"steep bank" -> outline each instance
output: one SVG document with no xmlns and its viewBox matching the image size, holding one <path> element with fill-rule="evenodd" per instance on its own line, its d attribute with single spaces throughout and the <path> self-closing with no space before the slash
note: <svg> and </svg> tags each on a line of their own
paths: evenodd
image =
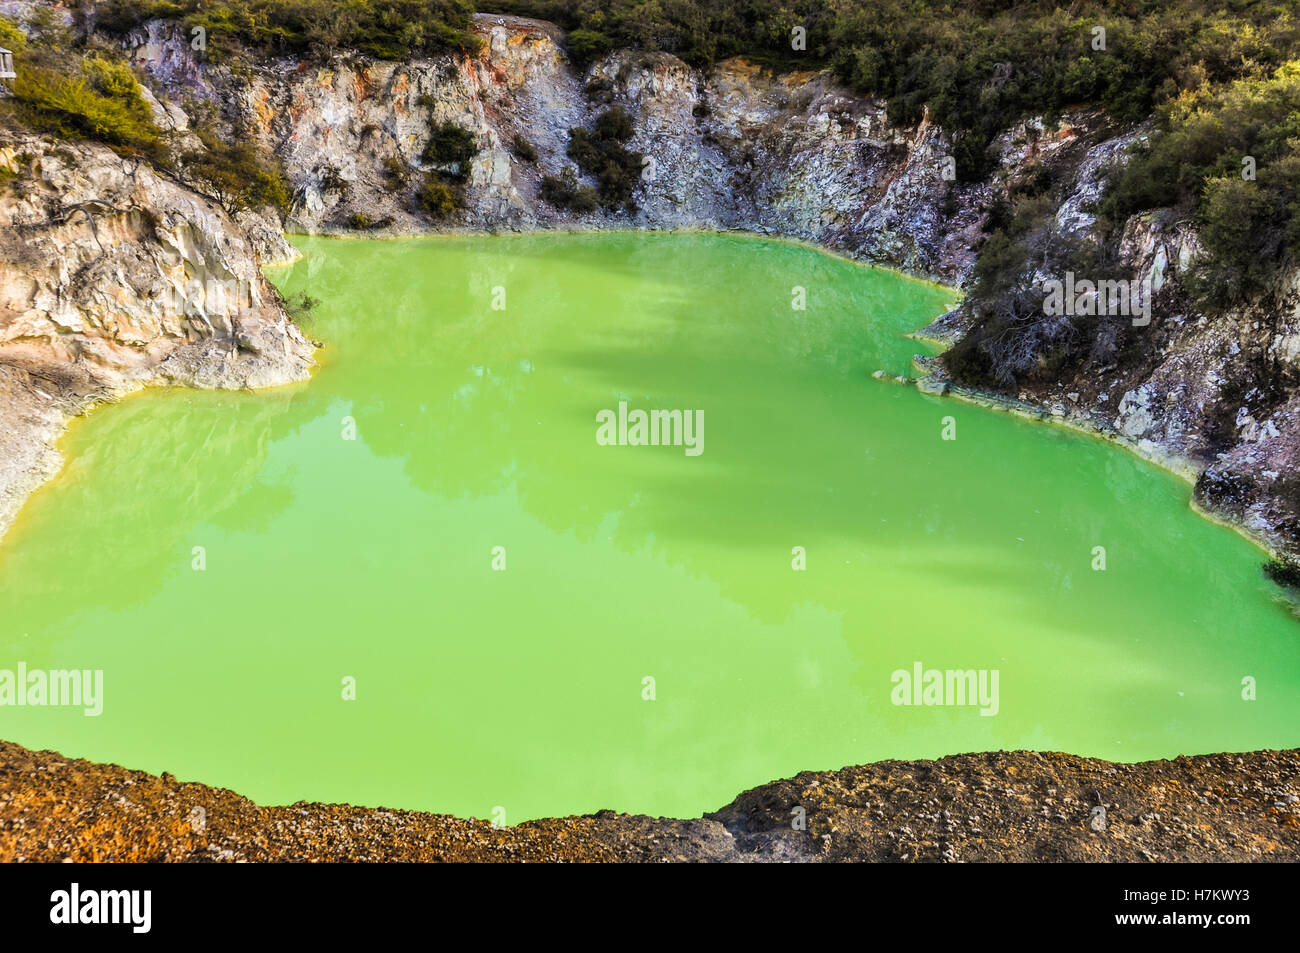
<svg viewBox="0 0 1300 953">
<path fill-rule="evenodd" d="M 844 255 L 966 287 L 986 229 L 1003 204 L 1044 178 L 1056 185 L 1055 238 L 1095 240 L 1095 209 L 1106 175 L 1146 128 L 1120 128 L 1097 110 L 1070 110 L 1058 122 L 1029 121 L 1006 131 L 994 144 L 997 166 L 985 180 L 964 185 L 953 181 L 950 137 L 926 119 L 914 126 L 891 125 L 883 102 L 852 94 L 818 71 L 774 75 L 740 59 L 697 70 L 664 53 L 617 50 L 581 71 L 571 67 L 555 26 L 522 18 L 478 15 L 473 29 L 485 40 L 482 54 L 393 63 L 353 57 L 211 65 L 190 49 L 177 25 L 154 21 L 128 41 L 135 63 L 173 100 L 196 96 L 216 107 L 228 130 L 247 130 L 268 153 L 282 157 L 296 193 L 288 225 L 301 231 L 408 234 L 431 230 L 527 230 L 553 228 L 734 228 L 816 242 Z M 1297 396 L 1251 383 L 1263 362 L 1295 365 L 1300 355 L 1300 311 L 1261 314 L 1258 307 L 1212 318 L 1180 304 L 1180 281 L 1200 249 L 1192 227 L 1171 214 L 1134 217 L 1125 232 L 1122 255 L 1129 277 L 1149 283 L 1158 300 L 1152 324 L 1120 348 L 1114 328 L 1096 329 L 1085 366 L 1055 371 L 1052 344 L 1061 322 L 1036 320 L 1015 360 L 1039 367 L 1015 392 L 981 385 L 977 393 L 1105 435 L 1197 481 L 1197 503 L 1275 549 L 1294 552 L 1300 544 L 1300 486 L 1289 475 L 1300 461 Z M 634 122 L 628 148 L 645 156 L 633 210 L 571 212 L 543 200 L 541 181 L 568 168 L 569 129 L 591 128 L 610 105 L 625 108 Z M 440 223 L 421 212 L 415 198 L 421 178 L 440 168 L 421 159 L 432 130 L 446 122 L 471 131 L 481 151 L 466 165 L 465 206 Z M 928 331 L 953 343 L 969 336 L 976 321 L 965 306 Z M 947 380 L 939 373 L 930 388 L 942 392 Z M 1035 282 L 1057 277 L 1045 265 Z"/>
<path fill-rule="evenodd" d="M 479 14 L 473 27 L 484 43 L 482 53 L 393 62 L 343 54 L 327 60 L 245 58 L 214 63 L 191 45 L 179 24 L 153 20 L 124 41 L 134 63 L 152 84 L 156 119 L 177 147 L 191 147 L 201 122 L 282 160 L 294 195 L 285 223 L 267 208 L 234 220 L 214 203 L 141 163 L 122 160 L 101 147 L 28 136 L 6 144 L 5 165 L 19 177 L 0 201 L 0 215 L 17 226 L 5 238 L 0 347 L 6 405 L 14 410 L 0 477 L 0 531 L 28 493 L 58 467 L 50 446 L 68 415 L 149 382 L 244 387 L 302 379 L 310 362 L 306 346 L 261 278 L 258 265 L 290 253 L 279 230 L 409 235 L 428 231 L 635 228 L 739 229 L 812 241 L 850 256 L 967 288 L 989 220 L 1041 179 L 1051 181 L 1056 211 L 1046 240 L 1095 241 L 1095 208 L 1106 175 L 1146 128 L 1119 128 L 1098 111 L 1072 110 L 1056 123 L 1023 122 L 995 140 L 996 170 L 980 183 L 953 182 L 949 137 L 926 119 L 913 126 L 891 125 L 883 102 L 851 94 L 820 72 L 774 75 L 740 59 L 697 70 L 666 54 L 618 50 L 580 71 L 569 62 L 560 30 L 539 21 Z M 1284 309 L 1257 304 L 1212 317 L 1190 307 L 1181 286 L 1200 249 L 1194 228 L 1171 212 L 1130 219 L 1120 248 L 1125 273 L 1153 290 L 1151 324 L 1123 335 L 1113 324 L 1086 329 L 1086 361 L 1058 368 L 1061 340 L 1079 330 L 1040 314 L 987 358 L 1014 388 L 964 380 L 966 392 L 1103 434 L 1196 481 L 1197 504 L 1277 551 L 1300 551 L 1300 397 L 1288 383 L 1300 363 L 1300 276 L 1288 272 L 1279 291 Z M 590 129 L 609 106 L 624 107 L 633 120 L 628 147 L 645 156 L 633 209 L 562 210 L 542 198 L 542 180 L 568 169 L 569 129 Z M 446 123 L 470 131 L 479 151 L 464 167 L 464 207 L 435 222 L 416 201 L 421 182 L 444 167 L 422 158 L 431 133 Z M 205 293 L 184 290 L 214 280 L 248 290 L 233 320 L 203 318 Z M 979 321 L 965 303 L 926 332 L 959 345 L 977 337 Z M 64 240 L 77 254 L 56 276 L 40 274 Z M 1030 283 L 1060 278 L 1046 261 L 1025 266 Z M 945 392 L 949 375 L 932 363 L 931 391 Z M 97 250 L 99 232 L 112 237 L 112 248 Z"/>
<path fill-rule="evenodd" d="M 143 387 L 172 385 L 205 388 L 257 388 L 306 379 L 313 364 L 313 347 L 295 327 L 259 268 L 263 260 L 291 255 L 293 250 L 254 215 L 246 217 L 262 247 L 217 203 L 162 175 L 143 162 L 124 158 L 103 146 L 25 134 L 8 141 L 1 153 L 14 174 L 0 194 L 0 404 L 6 425 L 0 429 L 0 534 L 7 528 L 27 495 L 57 471 L 62 463 L 54 445 L 70 418 Z"/>
<path fill-rule="evenodd" d="M 13 178 L 0 196 L 0 220 L 7 224 L 0 289 L 0 354 L 7 419 L 4 465 L 0 468 L 0 532 L 8 525 L 24 497 L 59 468 L 53 445 L 69 416 L 144 385 L 166 383 L 208 387 L 249 387 L 301 380 L 311 365 L 310 349 L 260 275 L 260 265 L 292 254 L 279 229 L 397 235 L 450 229 L 736 228 L 812 241 L 853 257 L 961 285 L 966 280 L 989 203 L 1046 154 L 1083 162 L 1089 145 L 1116 135 L 1103 116 L 1079 112 L 1049 131 L 1031 122 L 1000 138 L 1001 168 L 986 182 L 960 186 L 951 181 L 947 140 L 933 123 L 893 127 L 881 102 L 856 97 L 815 71 L 775 77 L 739 59 L 698 71 L 667 55 L 616 51 L 581 73 L 571 66 L 553 25 L 515 18 L 478 16 L 483 53 L 397 63 L 344 55 L 325 62 L 289 59 L 210 63 L 176 24 L 152 21 L 125 41 L 134 63 L 151 82 L 154 118 L 175 150 L 195 149 L 197 128 L 215 123 L 232 141 L 250 140 L 283 162 L 294 198 L 285 223 L 269 207 L 233 217 L 217 203 L 140 160 L 126 160 L 101 146 L 21 133 L 5 139 L 4 161 Z M 541 180 L 566 168 L 569 128 L 589 127 L 610 104 L 624 105 L 635 121 L 630 146 L 646 155 L 634 211 L 563 212 L 541 199 Z M 448 221 L 432 222 L 414 200 L 421 181 L 435 168 L 420 157 L 434 127 L 445 122 L 471 130 L 480 149 L 465 171 L 465 205 Z M 521 159 L 520 139 L 537 153 Z"/>
<path fill-rule="evenodd" d="M 684 137 L 675 123 L 686 120 L 683 107 L 659 111 L 663 102 L 673 103 L 671 81 L 679 65 L 669 57 L 616 54 L 594 68 L 591 76 L 605 80 L 610 88 L 595 94 L 636 106 L 637 136 L 631 142 L 677 171 L 665 182 L 657 171 L 643 188 L 659 201 L 644 201 L 636 213 L 597 214 L 584 217 L 558 212 L 539 200 L 538 189 L 541 171 L 560 169 L 563 139 L 548 149 L 543 141 L 538 147 L 538 167 L 507 154 L 505 175 L 500 165 L 508 131 L 533 130 L 535 115 L 524 111 L 515 116 L 513 128 L 498 121 L 514 101 L 506 96 L 495 113 L 483 105 L 485 137 L 499 127 L 496 149 L 487 149 L 472 165 L 468 193 L 471 203 L 455 224 L 464 228 L 627 227 L 673 227 L 698 223 L 773 232 L 814 240 L 862 258 L 897 265 L 922 274 L 963 282 L 973 261 L 972 241 L 948 239 L 967 227 L 961 222 L 983 220 L 983 196 L 992 196 L 1050 152 L 1066 174 L 1074 167 L 1083 176 L 1085 163 L 1095 148 L 1111 149 L 1122 142 L 1100 117 L 1080 114 L 1046 132 L 1031 125 L 1004 137 L 1004 168 L 1000 178 L 972 187 L 936 186 L 934 160 L 942 158 L 942 135 L 926 124 L 881 138 L 873 123 L 884 114 L 869 102 L 848 97 L 849 106 L 864 110 L 842 122 L 821 99 L 828 87 L 820 75 L 770 78 L 737 61 L 706 73 L 713 95 L 722 95 L 721 73 L 741 77 L 747 89 L 761 89 L 762 82 L 777 87 L 755 95 L 757 101 L 746 106 L 744 90 L 734 100 L 737 109 L 716 111 L 710 100 L 684 98 L 692 120 L 704 123 L 706 131 Z M 118 382 L 128 387 L 170 382 L 233 386 L 289 379 L 302 369 L 290 365 L 283 373 L 272 364 L 266 377 L 257 373 L 258 354 L 267 350 L 242 324 L 211 322 L 180 331 L 164 324 L 167 316 L 180 323 L 187 311 L 180 306 L 158 318 L 161 334 L 148 330 L 149 321 L 134 318 L 122 325 L 104 302 L 88 301 L 77 306 L 78 317 L 89 316 L 92 320 L 81 329 L 49 317 L 60 314 L 54 305 L 37 309 L 38 334 L 19 333 L 14 339 L 13 366 L 23 367 L 24 347 L 50 348 L 51 365 L 36 363 L 37 376 L 25 370 L 11 387 L 18 415 L 38 433 L 54 433 L 65 415 L 76 412 L 96 399 L 113 398 Z M 356 144 L 345 138 L 343 148 L 334 143 L 335 129 L 347 127 L 346 113 L 333 114 L 340 121 L 318 124 L 319 139 L 308 138 L 289 166 L 299 190 L 293 221 L 307 230 L 350 229 L 355 216 L 378 200 L 378 189 L 385 189 L 394 219 L 376 232 L 414 230 L 430 227 L 412 207 L 410 185 L 392 190 L 376 181 L 353 188 L 334 160 L 360 154 L 365 136 L 383 136 L 383 126 L 366 134 L 366 125 L 359 126 Z M 1136 426 L 1149 418 L 1158 425 L 1184 409 L 1192 426 L 1198 428 L 1205 401 L 1174 399 L 1141 401 L 1141 385 L 1151 379 L 1151 369 L 1130 369 L 1121 404 L 1131 408 L 1137 448 L 1153 455 L 1168 443 L 1169 429 Z M 287 152 L 321 114 L 339 104 L 327 96 L 323 108 L 307 103 L 295 122 L 285 122 L 280 111 L 287 106 L 254 97 L 251 107 L 259 117 L 263 107 L 268 121 L 259 126 L 267 148 Z M 114 243 L 111 258 L 121 268 L 134 247 L 145 248 L 150 258 L 168 242 L 129 222 L 109 220 L 106 233 L 130 229 L 134 240 Z M 417 155 L 433 121 L 457 121 L 462 112 L 431 113 L 413 119 L 414 138 L 406 169 L 410 175 L 424 171 Z M 422 110 L 437 110 L 441 93 L 449 86 L 431 81 L 431 91 L 415 94 L 412 104 Z M 228 281 L 230 269 L 207 271 L 213 255 L 206 249 L 196 258 L 182 254 L 196 275 L 215 274 Z M 38 474 L 49 467 L 46 437 L 39 437 L 32 464 L 21 469 L 22 474 Z M 585 92 L 573 105 L 584 122 L 589 124 L 599 108 Z M 246 243 L 239 260 L 257 259 L 257 245 L 247 229 L 230 233 Z M 1054 408 L 1050 386 L 1041 391 L 1025 390 L 1026 403 Z M 171 355 L 193 344 L 202 348 L 191 368 L 184 356 L 168 367 Z M 471 113 L 490 99 L 494 87 L 484 87 L 467 98 Z M 1230 350 L 1241 336 L 1216 329 L 1213 344 Z M 361 168 L 356 182 L 386 166 L 387 156 L 376 155 L 368 173 Z M 285 70 L 288 83 L 315 67 L 298 63 Z M 253 83 L 259 72 L 232 73 L 229 84 Z M 44 147 L 35 146 L 43 157 L 33 165 L 26 158 L 21 165 L 45 175 Z M 1081 201 L 1073 211 L 1062 205 L 1072 222 L 1088 218 Z M 243 107 L 230 107 L 216 83 L 213 101 L 231 113 Z M 72 283 L 46 282 L 56 301 Z M 738 131 L 727 150 L 719 149 L 729 123 Z M 1204 394 L 1222 394 L 1221 381 L 1209 376 Z M 1201 368 L 1192 360 L 1171 366 L 1171 374 Z M 136 295 L 142 286 L 138 276 L 129 270 L 128 292 Z M 1055 395 L 1073 404 L 1089 393 L 1084 390 Z M 342 66 L 319 78 L 329 90 Z M 663 135 L 654 139 L 644 129 L 659 120 Z M 792 116 L 797 135 L 786 139 L 785 119 Z M 63 390 L 50 390 L 43 382 L 69 379 Z M 486 62 L 491 66 L 497 53 L 495 29 Z M 59 259 L 46 257 L 56 246 L 46 246 L 31 262 Z M 97 278 L 79 287 L 95 292 L 105 285 Z M 389 64 L 362 64 L 361 70 L 389 71 Z M 1277 426 L 1266 420 L 1260 432 L 1269 440 Z M 204 235 L 219 235 L 232 225 L 223 221 Z M 328 168 L 311 167 L 322 155 L 332 155 Z M 54 349 L 66 340 L 79 342 L 65 353 Z M 680 154 L 674 154 L 675 142 L 685 139 L 690 146 Z M 945 325 L 964 334 L 959 315 Z M 752 139 L 760 145 L 751 158 L 744 151 Z M 771 101 L 784 102 L 783 112 L 766 110 Z M 510 56 L 513 33 L 507 33 L 504 55 Z M 285 323 L 275 333 L 291 338 L 291 328 Z M 1248 410 L 1242 428 L 1259 422 Z M 750 166 L 756 171 L 753 177 L 734 178 Z M 483 58 L 468 61 L 476 76 Z M 799 121 L 821 131 L 810 134 L 798 126 Z M 459 59 L 448 79 L 461 77 Z M 653 87 L 661 70 L 666 75 L 662 87 Z M 1198 328 L 1205 325 L 1193 314 L 1187 320 Z M 1115 426 L 1099 415 L 1097 427 Z M 90 229 L 95 242 L 101 240 L 97 225 Z M 650 188 L 663 181 L 662 196 Z M 205 319 L 209 309 L 202 308 L 195 317 Z M 249 322 L 256 323 L 250 297 Z M 117 216 L 131 205 L 109 210 Z M 145 327 L 143 342 L 133 332 Z M 1137 442 L 1150 433 L 1147 448 Z M 943 188 L 943 197 L 936 199 L 935 188 Z M 646 89 L 664 91 L 647 97 Z M 1259 339 L 1273 341 L 1267 330 Z M 622 59 L 634 63 L 626 72 Z M 1194 358 L 1199 352 L 1193 348 L 1185 351 Z M 780 100 L 791 90 L 798 95 Z M 1152 246 L 1153 262 L 1160 255 Z M 390 79 L 403 67 L 394 67 Z"/>
<path fill-rule="evenodd" d="M 807 772 L 749 790 L 720 810 L 691 821 L 603 813 L 546 819 L 495 830 L 488 822 L 415 812 L 303 803 L 265 808 L 226 790 L 63 757 L 0 742 L 0 861 L 599 861 L 640 862 L 1293 861 L 1300 859 L 1300 751 L 1182 757 L 1171 761 L 1120 764 L 1053 753 L 1001 752 L 953 756 L 936 761 L 886 762 L 828 772 Z"/>
<path fill-rule="evenodd" d="M 479 15 L 474 27 L 486 44 L 478 57 L 449 56 L 398 63 L 343 56 L 324 62 L 292 59 L 213 65 L 197 57 L 176 25 L 155 21 L 128 41 L 134 63 L 158 83 L 160 93 L 177 101 L 196 96 L 217 107 L 226 126 L 254 134 L 265 150 L 282 157 L 296 192 L 288 228 L 312 233 L 350 230 L 358 214 L 371 220 L 369 232 L 399 234 L 450 228 L 480 231 L 567 228 L 737 229 L 813 241 L 847 255 L 955 283 L 963 282 L 972 264 L 985 204 L 1004 181 L 1046 150 L 1054 151 L 1108 131 L 1101 116 L 1079 113 L 1046 137 L 1030 126 L 1009 131 L 1000 143 L 1005 165 L 989 182 L 960 187 L 949 179 L 947 138 L 933 123 L 897 127 L 889 122 L 883 102 L 855 96 L 818 71 L 775 76 L 740 59 L 707 70 L 693 69 L 668 54 L 618 50 L 581 72 L 571 67 L 554 26 L 520 18 Z M 629 147 L 645 156 L 634 212 L 599 210 L 581 214 L 557 209 L 541 198 L 540 180 L 573 164 L 566 155 L 570 129 L 593 127 L 597 116 L 612 104 L 624 106 L 635 120 Z M 420 157 L 435 124 L 452 123 L 473 132 L 480 151 L 469 163 L 465 208 L 436 224 L 418 210 L 414 198 L 418 177 L 437 167 Z M 534 148 L 537 158 L 521 158 L 514 144 L 520 137 Z"/>
<path fill-rule="evenodd" d="M 1195 482 L 1194 502 L 1205 513 L 1239 527 L 1266 547 L 1294 556 L 1300 546 L 1300 391 L 1294 383 L 1300 370 L 1300 270 L 1284 268 L 1272 295 L 1212 315 L 1198 310 L 1188 289 L 1201 248 L 1194 224 L 1170 209 L 1131 217 L 1125 224 L 1117 253 L 1119 277 L 1144 300 L 1142 311 L 1085 318 L 1045 314 L 1046 291 L 1040 292 L 1032 319 L 1012 320 L 995 333 L 986 309 L 968 299 L 920 333 L 957 346 L 943 361 L 918 361 L 929 376 L 925 388 L 999 406 L 1027 415 L 1058 421 L 1111 439 Z M 1057 212 L 1030 240 L 1042 251 L 1041 260 L 1021 264 L 1024 286 L 1033 289 L 1109 276 L 1092 273 L 1072 275 L 1054 257 L 1052 249 L 1102 243 L 1092 211 L 1101 197 L 1105 170 L 1125 160 L 1124 146 L 1143 135 L 1140 131 L 1094 147 L 1078 167 L 1048 156 L 1042 177 L 1057 181 Z M 1081 360 L 1061 359 L 1070 352 L 1083 355 Z"/>
</svg>

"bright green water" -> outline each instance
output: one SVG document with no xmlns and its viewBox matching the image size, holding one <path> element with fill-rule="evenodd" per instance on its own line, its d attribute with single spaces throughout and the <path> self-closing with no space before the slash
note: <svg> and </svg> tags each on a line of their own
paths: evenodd
<svg viewBox="0 0 1300 953">
<path fill-rule="evenodd" d="M 0 738 L 228 787 L 262 801 L 333 800 L 488 816 L 501 805 L 508 821 L 601 808 L 689 816 L 724 804 L 745 788 L 806 769 L 997 748 L 1054 749 L 1121 760 L 1300 744 L 1300 630 L 1257 569 L 1262 555 L 1238 536 L 1189 512 L 1187 484 L 1101 442 L 870 379 L 871 370 L 904 371 L 919 345 L 900 336 L 943 309 L 948 292 L 787 244 L 732 237 L 599 235 L 380 242 L 301 240 L 307 260 L 274 276 L 289 291 L 322 299 L 309 333 L 329 343 L 311 383 L 259 393 L 152 392 L 97 411 L 66 438 L 67 471 L 32 499 L 0 549 L 0 666 L 103 669 L 105 711 L 0 707 Z M 998 669 L 1000 711 L 891 705 L 891 674 L 918 661 L 938 669 Z M 705 449 L 597 446 L 595 415 L 624 399 L 634 408 L 703 409 Z M 1242 677 L 1257 678 L 1258 700 L 1242 700 Z M 791 310 L 793 286 L 806 288 L 807 311 Z M 806 547 L 807 571 L 792 570 L 793 546 Z M 1093 571 L 1093 546 L 1106 547 L 1107 570 Z M 506 547 L 506 571 L 492 570 L 494 546 Z M 206 571 L 192 569 L 193 547 L 206 548 Z M 957 440 L 940 439 L 946 415 L 955 418 Z M 357 679 L 356 701 L 341 699 L 346 676 Z M 344 417 L 355 418 L 358 439 L 343 440 Z M 644 677 L 655 678 L 655 701 L 642 700 Z M 492 310 L 493 288 L 505 288 L 505 310 Z"/>
</svg>

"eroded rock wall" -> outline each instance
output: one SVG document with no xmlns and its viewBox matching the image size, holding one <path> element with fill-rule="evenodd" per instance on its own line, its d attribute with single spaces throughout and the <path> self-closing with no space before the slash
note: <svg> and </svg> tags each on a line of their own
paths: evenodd
<svg viewBox="0 0 1300 953">
<path fill-rule="evenodd" d="M 151 22 L 127 41 L 130 54 L 152 84 L 158 122 L 180 139 L 192 138 L 191 122 L 205 116 L 282 159 L 294 190 L 289 230 L 401 235 L 437 230 L 676 228 L 736 229 L 812 241 L 855 258 L 964 286 L 969 281 L 989 208 L 1029 171 L 1046 165 L 1073 183 L 1055 217 L 1061 234 L 1088 237 L 1106 170 L 1144 130 L 1118 128 L 1097 112 L 1073 111 L 1051 126 L 1033 120 L 1011 127 L 995 144 L 1000 162 L 986 181 L 958 186 L 950 180 L 950 142 L 931 122 L 896 128 L 879 101 L 854 95 L 820 72 L 774 75 L 740 59 L 697 70 L 666 54 L 618 50 L 582 71 L 572 68 L 554 25 L 519 18 L 479 15 L 482 53 L 393 63 L 343 55 L 327 60 L 208 62 L 175 23 Z M 1300 537 L 1300 493 L 1290 486 L 1300 445 L 1292 396 L 1250 391 L 1249 376 L 1261 360 L 1297 361 L 1300 322 L 1295 312 L 1260 314 L 1254 308 L 1221 320 L 1175 308 L 1159 314 L 1141 360 L 1114 360 L 1107 340 L 1098 340 L 1086 372 L 1044 380 L 1012 396 L 1022 408 L 1098 431 L 1198 481 L 1201 504 L 1241 523 L 1268 545 L 1294 549 Z M 64 224 L 48 223 L 47 247 L 68 239 L 75 265 L 38 289 L 20 289 L 22 263 L 8 279 L 16 294 L 45 302 L 19 309 L 4 331 L 10 352 L 38 339 L 63 362 L 135 377 L 242 386 L 305 374 L 297 359 L 305 343 L 261 303 L 229 326 L 197 327 L 175 315 L 117 321 L 110 300 L 121 293 L 131 315 L 165 278 L 166 266 L 120 254 L 95 263 L 85 234 L 92 194 L 103 187 L 113 210 L 93 213 L 117 248 L 156 242 L 166 261 L 189 260 L 196 271 L 252 279 L 257 264 L 290 256 L 276 222 L 252 214 L 232 223 L 201 202 L 181 208 L 176 195 L 146 194 L 123 204 L 123 184 L 111 174 L 80 188 L 61 179 L 52 158 L 49 189 L 69 189 L 61 214 L 86 206 Z M 647 157 L 635 210 L 570 214 L 541 199 L 540 180 L 573 164 L 566 156 L 570 128 L 589 127 L 610 103 L 626 107 L 635 122 L 630 147 Z M 467 169 L 466 206 L 445 222 L 434 223 L 419 210 L 415 192 L 432 168 L 420 158 L 435 126 L 446 121 L 473 131 L 480 150 Z M 1134 219 L 1124 237 L 1124 258 L 1133 275 L 1174 292 L 1197 251 L 1196 234 L 1168 215 Z M 55 293 L 75 273 L 83 275 L 89 325 Z M 929 329 L 934 336 L 956 341 L 969 329 L 969 315 L 959 309 Z M 176 211 L 160 231 L 144 211 L 157 201 Z M 536 149 L 536 160 L 520 158 L 517 138 Z M 32 244 L 24 261 L 46 257 Z"/>
<path fill-rule="evenodd" d="M 296 193 L 288 228 L 308 232 L 346 230 L 364 220 L 381 233 L 408 234 L 447 227 L 478 231 L 559 228 L 740 229 L 813 241 L 854 257 L 957 283 L 967 276 L 991 184 L 957 187 L 945 177 L 949 143 L 931 122 L 900 128 L 889 124 L 883 103 L 851 94 L 820 72 L 776 76 L 738 59 L 699 71 L 666 54 L 617 51 L 580 73 L 571 68 L 553 25 L 517 18 L 478 16 L 475 27 L 486 41 L 481 55 L 388 63 L 342 57 L 325 63 L 294 60 L 236 65 L 202 63 L 175 26 L 153 23 L 131 41 L 133 59 L 172 101 L 197 100 L 213 104 L 228 127 L 251 131 L 265 149 L 283 158 Z M 574 164 L 566 156 L 570 128 L 590 127 L 609 104 L 624 106 L 635 119 L 635 135 L 627 145 L 647 157 L 635 211 L 576 215 L 553 208 L 540 198 L 540 180 Z M 466 207 L 446 224 L 436 226 L 419 212 L 413 194 L 428 167 L 420 158 L 435 123 L 452 122 L 473 131 L 480 148 L 469 170 Z M 511 146 L 519 136 L 536 148 L 537 161 L 523 160 Z M 1009 157 L 1010 170 L 1030 155 Z"/>
<path fill-rule="evenodd" d="M 1270 304 L 1255 302 L 1212 316 L 1197 310 L 1186 286 L 1201 249 L 1194 225 L 1169 209 L 1130 217 L 1123 230 L 1117 251 L 1122 271 L 1147 301 L 1147 310 L 1122 319 L 1135 325 L 1122 339 L 1114 323 L 1102 322 L 1086 345 L 1088 354 L 1081 366 L 1062 373 L 1031 373 L 1005 404 L 1033 415 L 1052 418 L 1107 436 L 1196 482 L 1195 500 L 1203 510 L 1242 527 L 1254 538 L 1277 551 L 1300 553 L 1300 394 L 1285 384 L 1300 372 L 1300 271 L 1285 272 Z M 1053 222 L 1056 236 L 1100 241 L 1092 209 L 1102 194 L 1105 173 L 1145 131 L 1141 128 L 1091 144 L 1081 159 L 1066 157 L 1062 175 L 1071 184 Z M 962 339 L 974 320 L 966 303 L 926 330 L 950 342 Z M 1030 285 L 1067 277 L 1045 263 L 1030 270 Z M 949 383 L 934 362 L 925 363 L 943 381 L 926 385 L 940 391 Z M 1067 328 L 1071 319 L 1041 316 L 1042 329 L 1055 321 Z M 1041 331 L 1030 339 L 1040 345 L 1051 332 Z M 967 391 L 964 395 L 983 400 L 990 395 Z M 1044 157 L 1049 164 L 1059 160 L 1049 153 Z"/>
<path fill-rule="evenodd" d="M 59 458 L 52 446 L 69 418 L 94 405 L 149 385 L 168 384 L 207 388 L 254 388 L 306 379 L 313 363 L 313 348 L 283 311 L 278 295 L 264 280 L 258 243 L 216 203 L 157 172 L 146 162 L 123 158 L 104 146 L 28 135 L 6 143 L 0 157 L 17 174 L 0 194 L 0 399 L 5 421 L 0 437 L 0 533 L 7 528 L 25 495 L 58 470 Z M 284 242 L 272 225 L 248 212 L 247 221 L 275 234 L 262 236 L 264 249 Z"/>
</svg>

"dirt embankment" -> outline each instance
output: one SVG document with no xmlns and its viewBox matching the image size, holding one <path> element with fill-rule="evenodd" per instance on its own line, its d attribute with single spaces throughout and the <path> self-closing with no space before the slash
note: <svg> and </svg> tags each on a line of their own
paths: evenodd
<svg viewBox="0 0 1300 953">
<path fill-rule="evenodd" d="M 935 761 L 885 762 L 828 772 L 806 772 L 747 791 L 726 807 L 696 820 L 660 819 L 603 812 L 594 815 L 544 819 L 496 830 L 486 822 L 434 814 L 319 804 L 263 807 L 227 790 L 26 749 L 0 741 L 0 861 L 669 861 L 803 862 L 838 861 L 1300 861 L 1300 750 L 1210 755 L 1122 765 L 1056 753 L 1012 752 L 960 755 Z"/>
</svg>

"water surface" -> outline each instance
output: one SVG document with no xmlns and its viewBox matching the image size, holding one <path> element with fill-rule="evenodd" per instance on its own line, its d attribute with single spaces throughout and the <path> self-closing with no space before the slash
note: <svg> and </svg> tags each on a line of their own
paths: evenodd
<svg viewBox="0 0 1300 953">
<path fill-rule="evenodd" d="M 806 769 L 1001 748 L 1053 749 L 1120 760 L 1296 745 L 1300 711 L 1300 631 L 1258 570 L 1261 553 L 1241 538 L 1190 513 L 1186 483 L 1102 442 L 870 379 L 872 371 L 904 372 L 921 345 L 902 336 L 948 306 L 951 292 L 785 243 L 709 235 L 552 236 L 381 241 L 298 240 L 306 260 L 272 275 L 287 292 L 320 299 L 308 333 L 328 343 L 311 383 L 256 393 L 151 392 L 96 411 L 68 434 L 66 472 L 32 498 L 0 550 L 0 666 L 103 669 L 106 699 L 99 718 L 64 709 L 0 708 L 0 738 L 227 787 L 264 802 L 337 801 L 520 819 L 601 809 L 688 816 L 723 805 L 743 789 Z M 633 408 L 703 410 L 705 449 L 597 445 L 595 415 L 623 401 Z M 892 705 L 893 671 L 924 667 L 999 671 L 999 710 Z M 1242 678 L 1257 679 L 1257 700 L 1242 700 Z M 1106 571 L 1093 570 L 1096 546 L 1106 548 Z M 941 439 L 950 415 L 957 439 Z"/>
</svg>

